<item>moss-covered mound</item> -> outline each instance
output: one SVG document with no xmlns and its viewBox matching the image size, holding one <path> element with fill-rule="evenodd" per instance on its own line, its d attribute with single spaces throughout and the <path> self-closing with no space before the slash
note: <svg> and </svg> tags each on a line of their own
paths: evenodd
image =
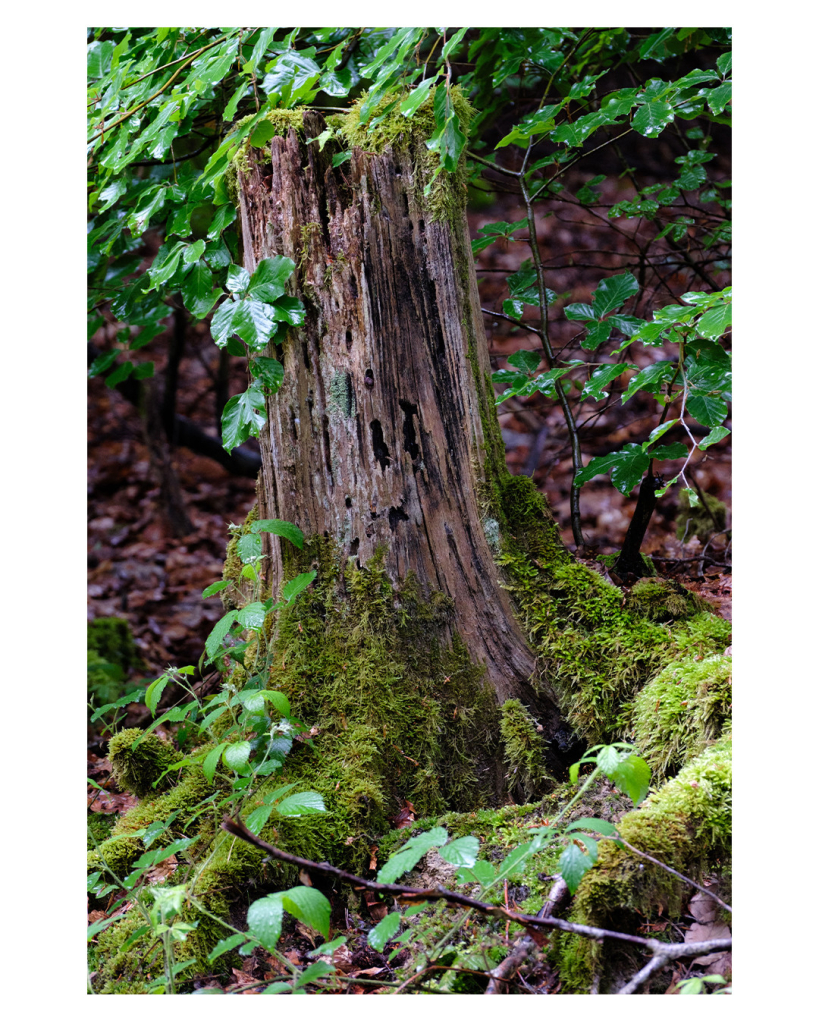
<svg viewBox="0 0 819 1024">
<path fill-rule="evenodd" d="M 100 617 L 88 623 L 87 632 L 87 682 L 88 696 L 98 706 L 115 701 L 125 693 L 125 681 L 128 671 L 141 663 L 130 627 L 125 619 L 113 617 Z"/>
<path fill-rule="evenodd" d="M 635 848 L 654 857 L 689 877 L 701 878 L 706 872 L 728 874 L 731 849 L 732 798 L 731 793 L 731 738 L 729 733 L 689 763 L 678 775 L 622 819 L 618 827 L 623 838 Z M 601 844 L 599 863 L 584 877 L 574 901 L 571 920 L 623 932 L 634 932 L 646 918 L 652 919 L 665 910 L 672 919 L 680 915 L 691 888 L 672 875 L 625 848 L 621 850 L 609 842 Z M 588 992 L 593 979 L 598 978 L 601 992 L 615 990 L 623 978 L 636 972 L 643 963 L 632 947 L 627 949 L 609 940 L 603 945 L 562 932 L 553 939 L 551 954 L 567 991 L 580 993 Z M 728 900 L 727 877 L 722 878 L 719 896 Z"/>
</svg>

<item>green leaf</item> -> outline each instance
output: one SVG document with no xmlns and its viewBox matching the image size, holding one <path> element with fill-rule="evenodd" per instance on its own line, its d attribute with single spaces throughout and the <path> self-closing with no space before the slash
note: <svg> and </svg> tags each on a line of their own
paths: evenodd
<svg viewBox="0 0 819 1024">
<path fill-rule="evenodd" d="M 250 279 L 248 290 L 251 296 L 263 302 L 274 302 L 285 294 L 285 284 L 295 269 L 295 263 L 290 258 L 283 256 L 274 256 L 260 261 Z"/>
<path fill-rule="evenodd" d="M 146 691 L 145 698 L 145 703 L 152 714 L 155 714 L 160 699 L 166 687 L 170 680 L 167 674 L 164 674 L 149 685 Z"/>
<path fill-rule="evenodd" d="M 226 286 L 232 292 L 242 297 L 247 290 L 251 279 L 248 271 L 243 267 L 233 264 L 229 265 L 226 277 Z"/>
<path fill-rule="evenodd" d="M 225 449 L 229 451 L 243 443 L 251 436 L 257 437 L 266 420 L 265 409 L 265 396 L 254 386 L 247 391 L 228 400 L 222 414 L 222 442 Z"/>
<path fill-rule="evenodd" d="M 227 612 L 216 624 L 206 640 L 205 649 L 208 657 L 212 658 L 216 653 L 220 646 L 222 641 L 238 617 L 238 611 L 234 609 Z"/>
<path fill-rule="evenodd" d="M 222 753 L 227 746 L 227 742 L 222 742 L 210 751 L 205 758 L 202 766 L 203 772 L 209 784 L 212 784 Z"/>
<path fill-rule="evenodd" d="M 709 433 L 697 446 L 699 449 L 704 450 L 723 439 L 730 434 L 730 430 L 722 426 L 715 426 Z"/>
<path fill-rule="evenodd" d="M 570 842 L 569 846 L 565 849 L 559 860 L 558 869 L 572 896 L 575 893 L 584 875 L 593 865 L 591 858 L 580 849 L 574 842 Z"/>
<path fill-rule="evenodd" d="M 249 741 L 238 741 L 228 745 L 223 752 L 222 759 L 226 766 L 234 771 L 238 771 L 247 767 L 249 757 L 252 749 Z"/>
<path fill-rule="evenodd" d="M 257 520 L 252 523 L 250 528 L 252 533 L 269 533 L 286 538 L 298 548 L 303 550 L 304 538 L 303 532 L 295 525 L 286 521 L 275 519 L 269 519 L 265 520 Z"/>
<path fill-rule="evenodd" d="M 634 364 L 619 364 L 605 366 L 595 371 L 581 392 L 581 399 L 589 398 L 598 401 L 608 397 L 608 393 L 601 389 L 609 385 L 627 369 L 638 369 Z"/>
<path fill-rule="evenodd" d="M 246 629 L 257 630 L 262 627 L 267 611 L 263 602 L 252 602 L 240 609 L 237 616 L 237 620 L 242 627 Z"/>
<path fill-rule="evenodd" d="M 261 556 L 262 549 L 261 538 L 254 534 L 245 534 L 238 539 L 237 544 L 237 552 L 243 564 L 250 563 Z"/>
<path fill-rule="evenodd" d="M 644 443 L 643 448 L 645 450 L 652 444 L 658 440 L 673 426 L 679 422 L 679 419 L 675 418 L 664 423 L 653 429 L 649 435 L 648 441 Z"/>
<path fill-rule="evenodd" d="M 290 602 L 310 585 L 317 576 L 317 570 L 312 570 L 308 572 L 300 574 L 292 580 L 285 584 L 282 590 L 282 596 L 284 600 Z"/>
<path fill-rule="evenodd" d="M 621 760 L 620 748 L 612 745 L 601 747 L 596 756 L 596 762 L 598 767 L 609 777 Z"/>
<path fill-rule="evenodd" d="M 499 866 L 498 870 L 497 877 L 502 878 L 508 878 L 523 871 L 532 855 L 539 849 L 542 843 L 537 839 L 520 845 L 510 852 Z"/>
<path fill-rule="evenodd" d="M 293 818 L 308 815 L 327 813 L 322 796 L 318 793 L 313 791 L 305 791 L 284 798 L 275 808 L 280 816 Z"/>
<path fill-rule="evenodd" d="M 258 352 L 264 349 L 271 337 L 277 330 L 276 324 L 275 307 L 253 298 L 245 298 L 238 302 L 234 311 L 231 327 L 233 332 L 239 336 L 252 351 Z"/>
<path fill-rule="evenodd" d="M 632 378 L 627 389 L 620 400 L 624 403 L 639 390 L 645 390 L 657 395 L 662 389 L 663 384 L 672 380 L 677 372 L 677 366 L 672 360 L 661 360 L 641 371 Z"/>
<path fill-rule="evenodd" d="M 650 459 L 640 446 L 633 444 L 628 444 L 620 451 L 591 459 L 590 464 L 575 476 L 575 483 L 578 487 L 601 473 L 611 473 L 612 483 L 626 496 L 640 480 L 648 467 Z"/>
<path fill-rule="evenodd" d="M 297 326 L 304 323 L 305 311 L 303 304 L 297 298 L 286 296 L 279 299 L 271 306 L 266 306 L 266 309 L 271 317 L 278 322 L 284 322 L 292 326 Z"/>
<path fill-rule="evenodd" d="M 683 495 L 687 498 L 690 508 L 694 508 L 701 507 L 701 503 L 698 495 L 692 488 L 681 488 L 680 495 L 683 496 Z"/>
<path fill-rule="evenodd" d="M 412 117 L 416 111 L 429 97 L 429 89 L 437 82 L 437 75 L 422 82 L 410 92 L 400 104 L 400 111 L 406 117 Z"/>
<path fill-rule="evenodd" d="M 352 155 L 352 151 L 348 150 L 335 154 L 332 159 L 332 166 L 335 168 L 350 160 Z"/>
<path fill-rule="evenodd" d="M 644 799 L 648 792 L 651 774 L 651 768 L 642 758 L 632 753 L 625 759 L 619 762 L 609 776 L 611 780 L 619 790 L 629 797 L 636 806 Z"/>
<path fill-rule="evenodd" d="M 212 272 L 204 261 L 197 261 L 187 276 L 182 286 L 182 296 L 185 307 L 197 318 L 202 318 L 208 313 L 221 293 L 220 289 L 214 290 Z"/>
<path fill-rule="evenodd" d="M 259 941 L 269 952 L 273 953 L 280 937 L 283 917 L 283 893 L 275 893 L 252 903 L 248 910 L 247 916 L 248 928 Z"/>
<path fill-rule="evenodd" d="M 496 871 L 494 866 L 490 863 L 483 860 L 478 860 L 471 868 L 461 868 L 456 875 L 456 881 L 460 884 L 470 884 L 476 881 L 483 887 L 485 887 L 493 882 L 496 877 Z"/>
<path fill-rule="evenodd" d="M 572 822 L 566 829 L 567 833 L 576 829 L 593 830 L 607 836 L 615 835 L 617 831 L 616 827 L 607 820 L 598 818 L 591 817 L 578 819 Z"/>
<path fill-rule="evenodd" d="M 732 305 L 730 301 L 723 305 L 719 305 L 705 312 L 696 324 L 696 329 L 701 336 L 715 341 L 723 335 L 731 325 L 732 315 Z"/>
<path fill-rule="evenodd" d="M 270 357 L 259 356 L 249 361 L 248 367 L 252 375 L 260 381 L 264 387 L 274 393 L 279 390 L 284 378 L 284 368 L 280 361 Z"/>
<path fill-rule="evenodd" d="M 219 208 L 210 225 L 207 234 L 208 239 L 213 240 L 217 239 L 225 228 L 235 220 L 237 212 L 232 203 Z"/>
<path fill-rule="evenodd" d="M 129 377 L 134 369 L 134 364 L 129 360 L 122 364 L 112 373 L 106 378 L 105 382 L 108 387 L 114 387 Z"/>
<path fill-rule="evenodd" d="M 712 427 L 719 426 L 727 416 L 728 409 L 725 401 L 707 394 L 691 392 L 688 397 L 686 404 L 686 409 L 697 421 L 705 426 Z"/>
<path fill-rule="evenodd" d="M 410 838 L 398 852 L 392 855 L 385 865 L 378 872 L 377 879 L 379 883 L 393 883 L 402 875 L 413 868 L 433 847 L 440 847 L 447 843 L 448 836 L 446 830 L 440 826 L 414 837 Z"/>
<path fill-rule="evenodd" d="M 633 129 L 648 138 L 656 138 L 668 124 L 674 120 L 674 110 L 668 102 L 657 100 L 653 100 L 642 105 L 634 116 L 631 123 Z"/>
<path fill-rule="evenodd" d="M 211 952 L 208 957 L 208 961 L 212 963 L 220 956 L 225 953 L 230 951 L 247 940 L 248 936 L 243 933 L 239 934 L 234 934 L 218 942 Z"/>
<path fill-rule="evenodd" d="M 87 377 L 91 378 L 107 371 L 108 369 L 115 361 L 120 352 L 116 349 L 102 354 L 96 357 L 89 368 Z"/>
<path fill-rule="evenodd" d="M 273 811 L 273 806 L 269 804 L 255 809 L 245 816 L 244 823 L 250 831 L 257 835 L 262 831 Z"/>
<path fill-rule="evenodd" d="M 595 316 L 594 309 L 590 304 L 580 303 L 574 303 L 564 307 L 564 314 L 568 320 L 594 320 Z"/>
<path fill-rule="evenodd" d="M 612 324 L 608 321 L 595 323 L 590 327 L 585 336 L 581 341 L 581 347 L 586 350 L 594 351 L 609 338 L 612 330 Z"/>
<path fill-rule="evenodd" d="M 732 70 L 732 53 L 728 52 L 721 55 L 716 62 L 718 70 L 723 77 L 727 75 Z"/>
<path fill-rule="evenodd" d="M 382 952 L 386 945 L 400 929 L 402 920 L 402 915 L 398 912 L 392 912 L 385 917 L 373 928 L 368 932 L 367 939 L 370 946 L 378 952 Z"/>
<path fill-rule="evenodd" d="M 661 446 L 648 452 L 652 459 L 659 460 L 671 460 L 687 457 L 688 451 L 685 444 L 678 442 L 670 445 Z"/>
<path fill-rule="evenodd" d="M 471 868 L 476 864 L 479 848 L 479 842 L 476 837 L 469 835 L 455 840 L 440 848 L 439 855 L 443 860 L 457 867 Z"/>
<path fill-rule="evenodd" d="M 635 277 L 628 273 L 601 280 L 593 296 L 593 314 L 595 319 L 601 319 L 609 313 L 620 307 L 629 298 L 639 292 L 640 287 Z"/>
<path fill-rule="evenodd" d="M 202 598 L 206 599 L 219 593 L 230 586 L 230 581 L 222 580 L 214 583 L 205 588 L 202 593 Z"/>
<path fill-rule="evenodd" d="M 732 83 L 728 81 L 712 89 L 706 91 L 706 100 L 710 109 L 714 115 L 718 115 L 722 113 L 731 99 L 732 93 Z"/>
<path fill-rule="evenodd" d="M 514 367 L 525 372 L 530 373 L 536 371 L 542 359 L 542 355 L 540 352 L 525 350 L 521 350 L 506 358 L 507 361 Z"/>
<path fill-rule="evenodd" d="M 300 921 L 329 939 L 329 925 L 331 906 L 328 899 L 320 892 L 316 888 L 304 886 L 297 886 L 280 894 L 285 908 L 290 913 Z"/>
</svg>

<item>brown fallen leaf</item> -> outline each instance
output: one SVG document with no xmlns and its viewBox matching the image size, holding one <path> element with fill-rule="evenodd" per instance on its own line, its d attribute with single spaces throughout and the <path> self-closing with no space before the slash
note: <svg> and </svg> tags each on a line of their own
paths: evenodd
<svg viewBox="0 0 819 1024">
<path fill-rule="evenodd" d="M 370 848 L 370 854 L 371 856 L 369 864 L 369 870 L 374 870 L 377 866 L 377 852 L 379 848 L 378 845 L 372 845 Z"/>
</svg>

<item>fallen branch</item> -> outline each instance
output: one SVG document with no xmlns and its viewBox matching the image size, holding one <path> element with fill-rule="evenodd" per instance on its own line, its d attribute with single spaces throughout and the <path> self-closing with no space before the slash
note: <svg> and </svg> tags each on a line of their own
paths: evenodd
<svg viewBox="0 0 819 1024">
<path fill-rule="evenodd" d="M 537 944 L 529 934 L 519 940 L 509 955 L 499 965 L 489 972 L 490 980 L 484 994 L 500 994 L 504 985 L 532 952 L 537 948 Z M 551 914 L 555 908 L 564 901 L 569 894 L 568 886 L 562 878 L 558 878 L 550 890 L 547 901 L 538 913 L 539 919 Z"/>
<path fill-rule="evenodd" d="M 226 831 L 263 850 L 276 860 L 294 865 L 311 873 L 334 878 L 354 886 L 400 899 L 402 897 L 417 900 L 443 900 L 450 904 L 471 908 L 485 915 L 519 924 L 529 932 L 559 930 L 576 934 L 601 942 L 606 939 L 618 940 L 645 947 L 657 956 L 673 948 L 673 958 L 691 955 L 699 955 L 731 949 L 732 940 L 724 938 L 671 946 L 654 939 L 618 932 L 548 916 L 523 914 L 447 890 L 440 886 L 425 889 L 378 882 L 361 878 L 324 862 L 318 863 L 283 851 L 265 842 L 239 822 L 226 817 L 220 826 Z"/>
</svg>

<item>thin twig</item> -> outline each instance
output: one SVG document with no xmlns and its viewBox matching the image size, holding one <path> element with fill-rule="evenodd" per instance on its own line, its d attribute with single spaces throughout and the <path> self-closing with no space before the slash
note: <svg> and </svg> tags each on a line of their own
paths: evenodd
<svg viewBox="0 0 819 1024">
<path fill-rule="evenodd" d="M 265 851 L 274 859 L 300 867 L 310 872 L 335 878 L 366 890 L 390 895 L 442 901 L 476 910 L 487 916 L 510 921 L 528 928 L 565 931 L 597 941 L 612 939 L 643 946 L 653 952 L 661 952 L 665 945 L 657 940 L 568 921 L 550 916 L 540 917 L 513 911 L 447 890 L 440 886 L 425 889 L 377 882 L 361 878 L 324 862 L 319 863 L 285 852 L 263 841 L 238 821 L 224 818 L 221 828 Z M 687 951 L 675 955 L 699 955 L 731 948 L 731 939 L 715 939 L 676 947 Z"/>
<path fill-rule="evenodd" d="M 622 837 L 618 831 L 617 840 L 620 842 L 634 853 L 647 860 L 702 892 L 707 895 L 727 911 L 732 914 L 732 908 L 714 894 L 691 879 L 651 856 L 635 848 Z"/>
</svg>

